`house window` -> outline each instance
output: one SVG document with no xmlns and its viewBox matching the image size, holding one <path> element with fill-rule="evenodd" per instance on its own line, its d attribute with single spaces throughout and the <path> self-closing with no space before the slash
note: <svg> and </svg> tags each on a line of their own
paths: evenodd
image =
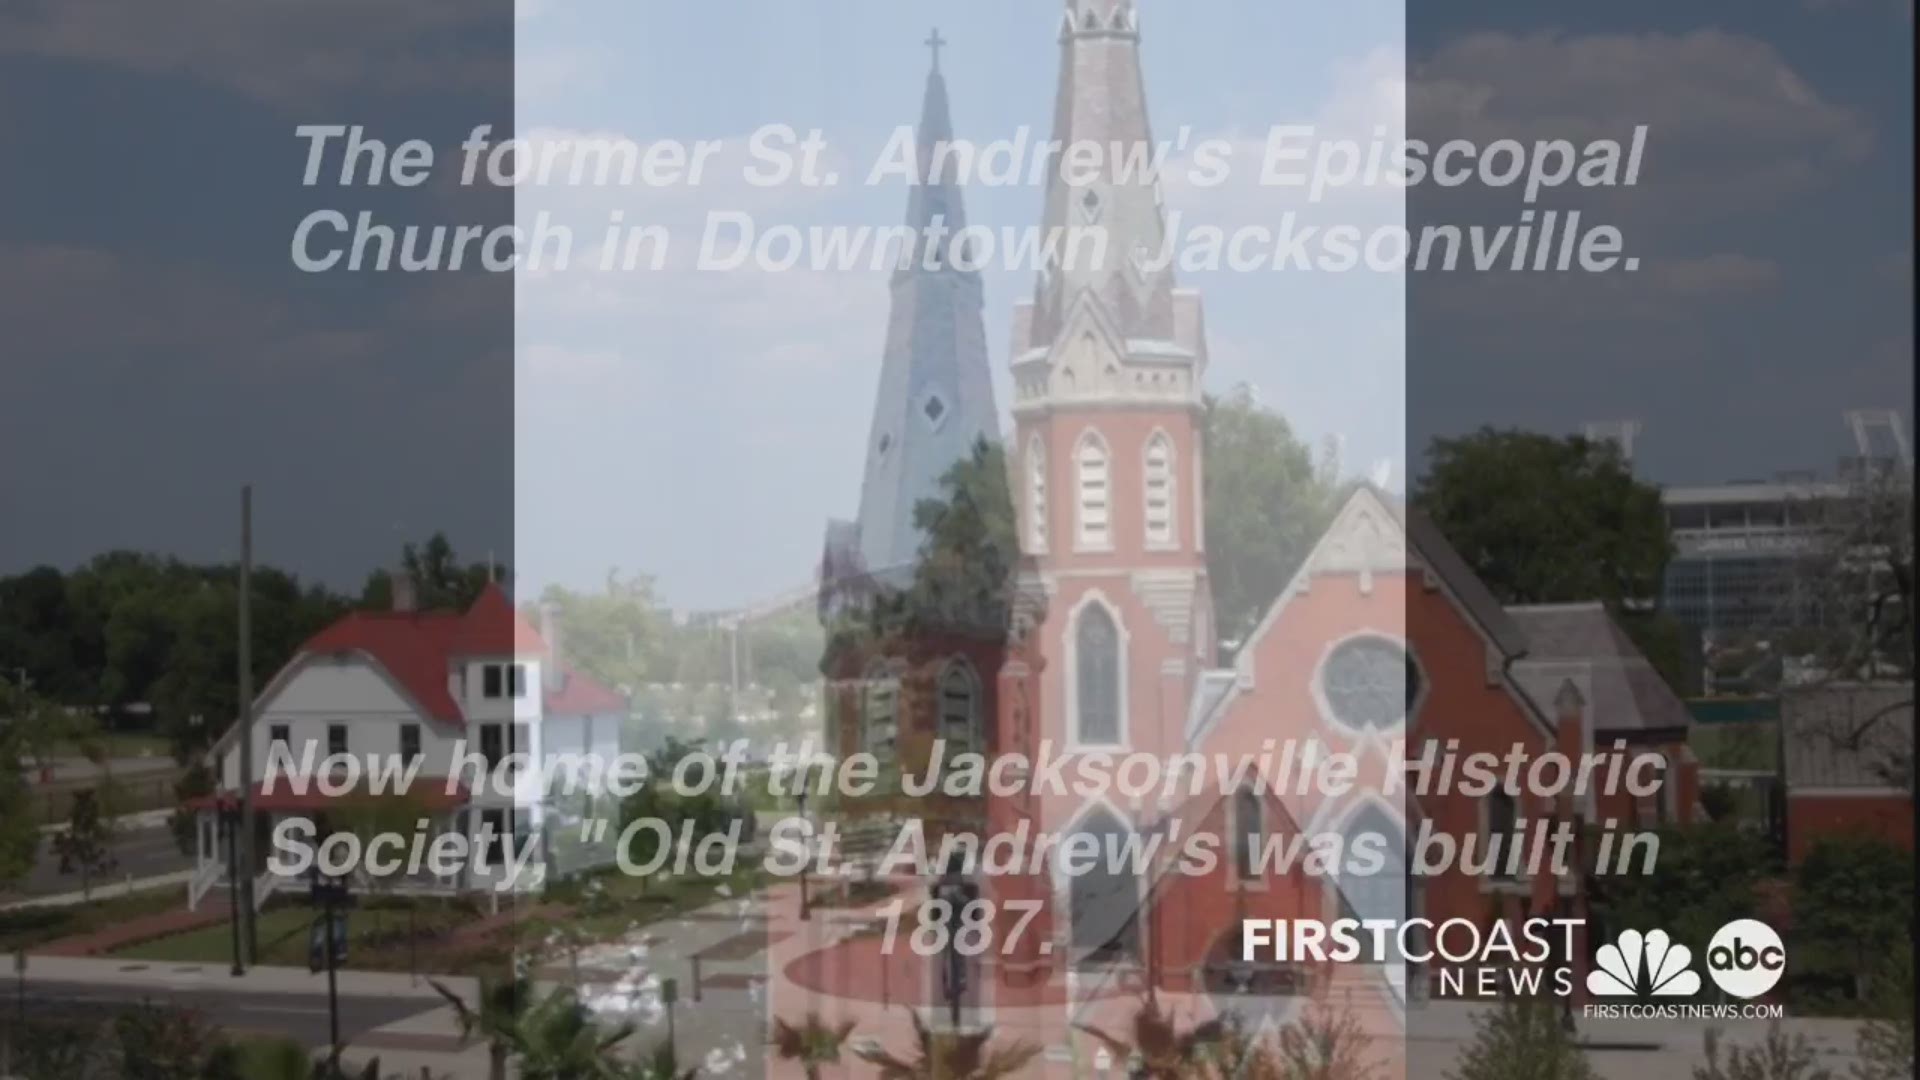
<svg viewBox="0 0 1920 1080">
<path fill-rule="evenodd" d="M 508 733 L 508 754 L 531 753 L 532 742 L 529 727 L 524 724 L 516 723 L 509 726 Z"/>
<path fill-rule="evenodd" d="M 345 724 L 329 724 L 327 728 L 328 751 L 329 755 L 340 755 L 348 752 L 348 730 Z"/>
<path fill-rule="evenodd" d="M 1075 632 L 1076 741 L 1084 744 L 1113 745 L 1121 740 L 1121 670 L 1118 628 L 1104 605 L 1096 602 L 1087 605 L 1080 613 Z"/>
<path fill-rule="evenodd" d="M 1076 453 L 1078 488 L 1077 513 L 1077 539 L 1080 546 L 1090 548 L 1107 548 L 1110 544 L 1110 483 L 1108 453 L 1105 444 L 1096 433 L 1089 431 L 1081 440 Z"/>
<path fill-rule="evenodd" d="M 402 724 L 399 733 L 400 754 L 403 761 L 409 763 L 419 758 L 422 752 L 421 743 L 421 730 L 419 724 Z"/>
<path fill-rule="evenodd" d="M 1174 480 L 1173 450 L 1171 441 L 1165 434 L 1157 434 L 1147 443 L 1144 476 L 1144 502 L 1147 542 L 1151 545 L 1165 546 L 1175 543 Z"/>
<path fill-rule="evenodd" d="M 863 689 L 862 724 L 864 749 L 883 762 L 891 761 L 895 752 L 898 722 L 898 681 L 887 669 L 884 664 L 876 663 L 868 670 Z"/>
<path fill-rule="evenodd" d="M 523 699 L 526 695 L 526 665 L 520 664 L 507 665 L 509 696 L 514 699 Z"/>
<path fill-rule="evenodd" d="M 510 811 L 503 809 L 487 809 L 482 811 L 482 831 L 486 838 L 488 858 L 496 867 L 504 865 L 508 857 L 508 843 L 512 828 L 512 821 Z"/>
<path fill-rule="evenodd" d="M 1379 637 L 1359 637 L 1340 643 L 1326 659 L 1320 674 L 1322 692 L 1334 720 L 1353 730 L 1386 730 L 1399 727 L 1407 717 L 1419 692 L 1419 673 L 1408 653 L 1396 643 Z"/>
<path fill-rule="evenodd" d="M 490 773 L 504 756 L 502 724 L 482 724 L 480 728 L 480 754 L 486 768 Z"/>
<path fill-rule="evenodd" d="M 979 750 L 978 739 L 978 684 L 970 665 L 957 659 L 942 672 L 939 690 L 940 737 L 946 741 L 950 762 L 952 754 Z"/>
<path fill-rule="evenodd" d="M 1496 852 L 1499 857 L 1490 868 L 1488 877 L 1499 880 L 1514 880 L 1518 875 L 1507 872 L 1508 849 L 1519 842 L 1514 835 L 1517 826 L 1519 814 L 1517 801 L 1513 795 L 1503 789 L 1496 789 L 1486 796 L 1486 832 L 1482 839 L 1489 858 Z"/>
<path fill-rule="evenodd" d="M 275 748 L 290 749 L 290 729 L 288 725 L 276 724 L 269 727 L 269 750 Z"/>
<path fill-rule="evenodd" d="M 1265 809 L 1259 790 L 1250 787 L 1241 789 L 1236 795 L 1233 804 L 1234 863 L 1236 876 L 1243 881 L 1254 880 L 1265 835 Z"/>
<path fill-rule="evenodd" d="M 496 700 L 504 696 L 504 677 L 502 669 L 499 665 L 488 664 L 482 667 L 482 698 L 490 700 Z"/>
<path fill-rule="evenodd" d="M 1046 456 L 1045 445 L 1037 434 L 1029 441 L 1028 458 L 1028 526 L 1030 547 L 1037 552 L 1046 550 L 1048 541 Z"/>
</svg>

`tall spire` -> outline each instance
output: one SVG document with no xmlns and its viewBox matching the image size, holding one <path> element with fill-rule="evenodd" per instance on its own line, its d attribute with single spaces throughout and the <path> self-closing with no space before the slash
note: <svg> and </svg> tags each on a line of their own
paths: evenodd
<svg viewBox="0 0 1920 1080">
<path fill-rule="evenodd" d="M 978 272 L 953 266 L 946 237 L 966 224 L 964 204 L 950 155 L 941 151 L 953 138 L 946 82 L 939 66 L 939 50 L 947 43 L 936 30 L 926 43 L 933 54 L 916 138 L 920 180 L 909 196 L 907 222 L 923 245 L 892 277 L 892 304 L 867 452 L 858 526 L 860 557 L 867 571 L 882 576 L 901 577 L 915 564 L 922 538 L 913 520 L 919 501 L 940 496 L 941 477 L 982 438 L 996 439 L 998 426 L 985 342 L 982 293 Z"/>
<path fill-rule="evenodd" d="M 1028 347 L 1047 348 L 1063 330 L 1074 303 L 1088 292 L 1101 305 L 1113 331 L 1123 339 L 1171 341 L 1177 337 L 1171 270 L 1146 268 L 1164 246 L 1165 228 L 1141 62 L 1139 22 L 1134 0 L 1068 0 L 1059 26 L 1062 58 L 1052 138 L 1067 146 L 1090 143 L 1101 148 L 1101 167 L 1087 175 L 1062 174 L 1062 159 L 1056 158 L 1048 179 L 1044 226 L 1048 236 L 1059 237 L 1072 230 L 1101 230 L 1107 239 L 1103 258 L 1083 257 L 1043 269 L 1037 282 Z"/>
</svg>

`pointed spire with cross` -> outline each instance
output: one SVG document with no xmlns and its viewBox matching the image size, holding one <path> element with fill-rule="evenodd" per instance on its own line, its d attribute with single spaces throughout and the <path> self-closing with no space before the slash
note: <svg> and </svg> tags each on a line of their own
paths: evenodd
<svg viewBox="0 0 1920 1080">
<path fill-rule="evenodd" d="M 934 70 L 939 71 L 940 54 L 941 50 L 948 42 L 941 34 L 936 26 L 924 43 L 931 51 Z"/>
</svg>

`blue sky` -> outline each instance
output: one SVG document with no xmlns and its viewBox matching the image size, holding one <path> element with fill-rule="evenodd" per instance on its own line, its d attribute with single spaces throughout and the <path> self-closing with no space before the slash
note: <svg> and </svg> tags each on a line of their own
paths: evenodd
<svg viewBox="0 0 1920 1080">
<path fill-rule="evenodd" d="M 236 488 L 258 484 L 261 558 L 342 585 L 393 558 L 399 541 L 444 528 L 466 553 L 510 556 L 532 582 L 592 586 L 611 568 L 653 574 L 675 605 L 724 607 L 803 583 L 817 557 L 825 519 L 853 514 L 887 301 L 884 282 L 867 275 L 641 273 L 555 279 L 299 275 L 286 262 L 291 225 L 310 208 L 335 203 L 419 221 L 500 220 L 502 198 L 446 188 L 348 193 L 299 188 L 296 123 L 357 121 L 449 146 L 480 121 L 540 132 L 734 140 L 771 121 L 820 128 L 857 169 L 919 108 L 929 28 L 941 27 L 957 131 L 981 140 L 1048 125 L 1057 72 L 1053 0 L 672 3 L 583 0 L 338 0 L 324 7 L 37 1 L 0 8 L 0 137 L 24 151 L 0 164 L 0 313 L 11 333 L 0 410 L 0 572 L 126 546 L 199 558 L 231 558 Z M 1586 135 L 1654 125 L 1645 185 L 1583 204 L 1619 223 L 1648 269 L 1633 279 L 1404 279 L 1397 275 L 1203 275 L 1216 391 L 1248 381 L 1309 440 L 1339 439 L 1349 472 L 1391 460 L 1398 484 L 1430 436 L 1490 423 L 1569 432 L 1590 419 L 1639 418 L 1643 474 L 1681 484 L 1830 466 L 1847 445 L 1842 408 L 1906 405 L 1912 397 L 1911 5 L 1904 0 L 1786 0 L 1762 5 L 1518 4 L 1402 4 L 1143 1 L 1145 65 L 1156 130 L 1251 140 L 1277 122 L 1360 128 L 1409 108 L 1411 133 Z M 904 188 L 754 191 L 717 184 L 669 193 L 520 190 L 519 213 L 545 208 L 589 222 L 623 199 L 635 214 L 682 227 L 710 209 L 750 209 L 767 222 L 892 224 L 904 213 Z M 1362 194 L 1319 210 L 1353 222 L 1499 219 L 1512 208 L 1422 192 Z M 1271 192 L 1237 185 L 1209 193 L 1171 186 L 1170 207 L 1226 226 L 1265 221 L 1288 207 Z M 997 378 L 1006 361 L 1007 318 L 1029 277 L 1001 272 L 986 277 L 988 333 Z M 1000 226 L 1037 221 L 1039 190 L 971 189 L 972 218 Z"/>
<path fill-rule="evenodd" d="M 655 573 L 673 601 L 695 606 L 735 603 L 804 583 L 817 557 L 826 519 L 853 516 L 887 310 L 885 275 L 785 275 L 581 274 L 521 283 L 516 550 L 527 574 L 588 585 L 610 565 Z M 519 130 L 612 133 L 638 139 L 738 138 L 768 122 L 822 128 L 850 177 L 864 174 L 896 127 L 917 119 L 930 56 L 922 43 L 936 24 L 949 43 L 943 58 L 958 136 L 981 141 L 1011 137 L 1023 124 L 1048 137 L 1059 64 L 1056 7 L 997 0 L 993 2 L 697 5 L 558 4 L 523 6 L 517 57 Z M 1144 9 L 1146 73 L 1156 136 L 1258 138 L 1270 125 L 1365 108 L 1398 118 L 1400 5 L 1366 2 L 1349 5 L 1246 5 L 1234 13 Z M 1399 280 L 1376 274 L 1294 281 L 1279 295 L 1271 283 L 1218 274 L 1190 280 L 1208 299 L 1215 390 L 1248 381 L 1316 442 L 1338 434 L 1354 466 L 1404 458 L 1400 367 L 1404 298 Z M 738 208 L 743 197 L 765 222 L 889 224 L 903 220 L 907 188 L 849 183 L 831 192 L 741 192 L 724 184 L 619 202 L 631 221 Z M 1002 271 L 986 275 L 988 339 L 1003 411 L 1010 312 L 1033 285 L 1028 272 Z M 975 186 L 967 192 L 969 220 L 992 225 L 1038 224 L 1040 188 Z M 1169 205 L 1227 225 L 1248 220 L 1246 190 L 1199 201 L 1169 190 Z M 521 210 L 589 201 L 601 212 L 608 193 L 522 189 Z M 562 510 L 582 491 L 596 492 L 604 533 L 574 528 Z M 1397 197 L 1366 212 L 1398 215 Z"/>
</svg>

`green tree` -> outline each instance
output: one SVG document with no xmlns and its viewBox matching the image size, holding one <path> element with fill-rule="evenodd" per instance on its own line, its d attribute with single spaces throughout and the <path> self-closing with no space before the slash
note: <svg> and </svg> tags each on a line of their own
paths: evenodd
<svg viewBox="0 0 1920 1080">
<path fill-rule="evenodd" d="M 1874 995 L 1871 1002 L 1872 1015 L 1859 1032 L 1857 1042 L 1858 1061 L 1851 1070 L 1852 1080 L 1898 1080 L 1914 1076 L 1916 1060 L 1916 1003 L 1913 959 L 1910 951 L 1896 947 L 1891 950 L 1874 985 Z"/>
<path fill-rule="evenodd" d="M 521 1041 L 521 1021 L 533 1002 L 533 985 L 530 980 L 518 977 L 506 979 L 483 976 L 479 979 L 477 1000 L 471 1004 L 438 981 L 430 981 L 434 989 L 454 1007 L 463 1039 L 485 1039 L 488 1048 L 490 1080 L 506 1080 L 508 1066 Z"/>
<path fill-rule="evenodd" d="M 1832 1080 L 1832 1073 L 1819 1066 L 1816 1053 L 1804 1035 L 1795 1034 L 1790 1039 L 1777 1021 L 1769 1025 L 1765 1040 L 1761 1045 L 1752 1047 L 1733 1046 L 1722 1060 L 1720 1034 L 1718 1028 L 1709 1028 L 1704 1035 L 1706 1062 L 1693 1070 L 1694 1080 Z"/>
<path fill-rule="evenodd" d="M 80 876 L 83 899 L 90 900 L 93 883 L 97 876 L 111 870 L 117 864 L 110 847 L 115 828 L 102 805 L 104 801 L 95 789 L 75 790 L 69 820 L 64 830 L 55 833 L 51 840 L 52 850 L 59 858 L 59 869 L 62 874 L 76 873 Z"/>
<path fill-rule="evenodd" d="M 234 1052 L 217 1028 L 210 1024 L 202 1014 L 190 1009 L 142 1005 L 115 1016 L 112 1027 L 118 1054 L 118 1075 L 129 1080 L 239 1080 L 240 1074 Z"/>
<path fill-rule="evenodd" d="M 1915 862 L 1912 854 L 1874 835 L 1846 835 L 1825 837 L 1809 851 L 1795 872 L 1791 934 L 1792 970 L 1795 986 L 1808 996 L 1866 1002 L 1881 996 L 1871 977 L 1880 970 L 1890 942 L 1908 942 L 1914 931 L 1914 896 Z"/>
<path fill-rule="evenodd" d="M 1468 436 L 1435 439 L 1428 451 L 1428 469 L 1414 499 L 1502 603 L 1543 603 L 1600 600 L 1614 606 L 1657 597 L 1672 547 L 1659 489 L 1636 478 L 1611 444 L 1518 431 L 1486 428 Z"/>
<path fill-rule="evenodd" d="M 823 1067 L 839 1064 L 844 1046 L 855 1025 L 853 1020 L 830 1026 L 816 1012 L 809 1012 L 798 1025 L 776 1017 L 771 1030 L 769 1041 L 780 1059 L 798 1064 L 808 1080 L 819 1080 Z"/>
<path fill-rule="evenodd" d="M 1774 861 L 1764 838 L 1730 821 L 1655 832 L 1660 845 L 1652 873 L 1627 872 L 1590 876 L 1594 902 L 1609 938 L 1626 929 L 1665 929 L 1673 939 L 1702 957 L 1713 934 L 1730 920 L 1752 917 L 1757 901 L 1759 883 Z"/>
<path fill-rule="evenodd" d="M 1508 999 L 1474 1016 L 1474 1037 L 1447 1076 L 1449 1080 L 1597 1080 L 1597 1076 L 1576 1042 L 1573 1033 L 1563 1024 L 1560 1006 L 1548 1000 Z"/>
<path fill-rule="evenodd" d="M 1203 427 L 1206 549 L 1219 638 L 1226 643 L 1242 641 L 1285 587 L 1331 520 L 1340 492 L 1334 474 L 1339 464 L 1329 457 L 1318 462 L 1281 415 L 1260 407 L 1246 392 L 1206 400 Z"/>
<path fill-rule="evenodd" d="M 445 533 L 435 532 L 424 544 L 404 543 L 399 566 L 413 581 L 417 606 L 422 610 L 467 610 L 490 582 L 508 582 L 511 572 L 490 560 L 463 563 Z M 391 575 L 384 569 L 371 573 L 362 590 L 361 606 L 370 609 L 389 609 L 392 604 Z"/>
<path fill-rule="evenodd" d="M 909 1010 L 915 1033 L 914 1057 L 900 1058 L 879 1047 L 859 1048 L 855 1053 L 863 1060 L 877 1067 L 882 1080 L 994 1080 L 1015 1075 L 1041 1053 L 1040 1047 L 1025 1043 L 997 1045 L 992 1044 L 992 1029 L 964 1032 L 931 1032 L 916 1010 Z"/>
<path fill-rule="evenodd" d="M 1228 1032 L 1224 1021 L 1212 1020 L 1182 1031 L 1175 1018 L 1161 1007 L 1156 995 L 1150 991 L 1132 1016 L 1129 1035 L 1117 1036 L 1090 1025 L 1076 1024 L 1077 1029 L 1091 1036 L 1120 1061 L 1136 1061 L 1130 1070 L 1133 1074 L 1159 1080 L 1174 1080 L 1196 1074 L 1213 1056 Z"/>
</svg>

